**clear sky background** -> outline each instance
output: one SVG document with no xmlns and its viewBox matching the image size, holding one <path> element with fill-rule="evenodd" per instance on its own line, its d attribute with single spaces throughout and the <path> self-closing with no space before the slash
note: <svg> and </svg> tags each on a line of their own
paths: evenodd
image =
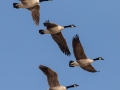
<svg viewBox="0 0 120 90">
<path fill-rule="evenodd" d="M 120 0 L 54 0 L 51 2 L 47 2 L 41 3 L 41 8 L 40 25 L 38 26 L 35 25 L 31 17 L 31 12 L 25 9 L 14 9 L 12 3 L 19 1 L 17 0 L 2 0 L 1 5 L 0 12 L 1 10 L 0 19 L 0 24 L 1 28 L 0 33 L 0 90 L 47 90 L 49 87 L 45 75 L 40 71 L 38 67 L 40 64 L 45 65 L 51 68 L 58 73 L 59 78 L 59 82 L 63 85 L 67 86 L 75 83 L 81 85 L 76 88 L 71 88 L 70 90 L 120 90 L 120 59 L 119 61 L 120 53 Z M 73 54 L 72 43 L 72 39 L 75 34 L 78 34 L 87 56 L 92 59 L 100 56 L 104 58 L 104 61 L 97 61 L 91 64 L 95 67 L 95 69 L 101 71 L 97 73 L 92 73 L 85 71 L 78 67 L 70 68 L 68 64 L 70 60 L 76 60 Z M 56 23 L 60 25 L 65 25 L 74 24 L 78 27 L 74 28 L 64 29 L 62 32 L 68 44 L 69 48 L 71 52 L 71 56 L 69 57 L 64 55 L 60 50 L 57 45 L 53 40 L 50 35 L 40 35 L 38 31 L 45 28 L 42 23 L 48 19 L 52 22 Z"/>
</svg>

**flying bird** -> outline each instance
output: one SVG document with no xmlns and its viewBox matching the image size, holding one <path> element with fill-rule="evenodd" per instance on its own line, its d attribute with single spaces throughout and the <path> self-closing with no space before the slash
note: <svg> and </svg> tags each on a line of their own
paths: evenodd
<svg viewBox="0 0 120 90">
<path fill-rule="evenodd" d="M 34 21 L 37 26 L 39 25 L 40 17 L 40 6 L 39 2 L 48 1 L 52 1 L 50 0 L 18 0 L 21 2 L 17 3 L 13 3 L 13 7 L 17 9 L 20 8 L 25 8 L 29 10 L 30 12 L 31 10 L 31 14 Z"/>
<path fill-rule="evenodd" d="M 70 61 L 69 64 L 70 67 L 79 66 L 84 70 L 86 70 L 86 71 L 95 73 L 96 72 L 100 72 L 96 70 L 95 70 L 93 66 L 92 67 L 91 63 L 97 60 L 105 60 L 101 57 L 100 57 L 93 59 L 86 58 L 88 57 L 86 56 L 83 48 L 81 43 L 79 39 L 79 37 L 77 34 L 73 37 L 72 44 L 74 55 L 76 59 L 76 61 Z"/>
<path fill-rule="evenodd" d="M 48 67 L 43 65 L 40 65 L 39 68 L 42 72 L 46 75 L 49 86 L 50 87 L 49 90 L 66 90 L 66 89 L 79 86 L 80 85 L 75 84 L 68 86 L 64 86 L 60 85 L 59 80 L 58 82 L 58 77 L 57 73 Z"/>
<path fill-rule="evenodd" d="M 61 32 L 63 29 L 67 28 L 71 28 L 76 27 L 76 26 L 72 24 L 70 25 L 65 26 L 61 26 L 51 22 L 48 20 L 46 20 L 43 24 L 46 28 L 46 30 L 39 30 L 39 33 L 43 35 L 44 34 L 51 34 L 52 37 L 55 42 L 56 42 L 60 49 L 65 55 L 70 56 L 71 54 L 66 42 L 66 41 Z"/>
</svg>

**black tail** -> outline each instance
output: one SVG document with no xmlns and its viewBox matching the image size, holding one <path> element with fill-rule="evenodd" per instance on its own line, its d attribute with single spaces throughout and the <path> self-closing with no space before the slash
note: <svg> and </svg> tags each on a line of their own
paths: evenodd
<svg viewBox="0 0 120 90">
<path fill-rule="evenodd" d="M 19 8 L 18 3 L 13 3 L 13 7 L 18 9 Z"/>
<path fill-rule="evenodd" d="M 39 33 L 43 35 L 44 33 L 45 35 L 44 31 L 45 30 L 39 30 Z"/>
<path fill-rule="evenodd" d="M 73 67 L 75 66 L 71 64 L 75 61 L 69 61 L 69 67 Z"/>
</svg>

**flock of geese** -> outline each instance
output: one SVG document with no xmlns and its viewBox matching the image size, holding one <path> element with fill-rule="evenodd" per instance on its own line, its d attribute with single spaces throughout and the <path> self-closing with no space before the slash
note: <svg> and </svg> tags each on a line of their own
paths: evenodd
<svg viewBox="0 0 120 90">
<path fill-rule="evenodd" d="M 98 71 L 90 64 L 93 62 L 99 60 L 105 60 L 101 57 L 98 57 L 94 59 L 89 59 L 86 55 L 83 48 L 79 38 L 79 35 L 77 34 L 73 37 L 72 42 L 72 44 L 74 55 L 76 59 L 76 61 L 69 61 L 69 67 L 71 67 L 80 66 L 82 69 L 93 73 L 98 72 L 100 71 Z M 46 28 L 47 29 L 43 29 L 39 30 L 39 32 L 41 35 L 46 34 L 51 34 L 52 37 L 55 42 L 56 42 L 60 49 L 65 55 L 70 56 L 71 54 L 66 41 L 61 32 L 63 30 L 66 28 L 72 28 L 77 27 L 73 24 L 65 26 L 58 25 L 49 21 L 50 20 L 46 20 L 43 24 Z M 13 7 L 17 9 L 21 8 L 25 8 L 31 11 L 31 14 L 34 21 L 37 26 L 39 25 L 40 17 L 40 2 L 47 1 L 52 1 L 50 0 L 18 0 L 21 2 L 17 3 L 13 3 Z M 64 86 L 60 85 L 59 80 L 58 82 L 58 77 L 57 73 L 50 68 L 46 66 L 42 65 L 40 65 L 39 68 L 46 76 L 48 81 L 49 86 L 50 86 L 49 90 L 66 90 L 66 89 L 79 86 L 80 85 L 75 84 L 68 86 Z"/>
</svg>

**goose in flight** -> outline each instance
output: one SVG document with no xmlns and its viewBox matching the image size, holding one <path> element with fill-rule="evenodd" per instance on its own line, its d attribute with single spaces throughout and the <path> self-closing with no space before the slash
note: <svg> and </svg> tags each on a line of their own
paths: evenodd
<svg viewBox="0 0 120 90">
<path fill-rule="evenodd" d="M 42 72 L 46 75 L 49 86 L 50 87 L 49 90 L 66 90 L 66 89 L 79 86 L 80 85 L 75 84 L 68 86 L 64 86 L 60 85 L 59 80 L 58 82 L 58 77 L 57 73 L 48 67 L 43 65 L 40 65 L 39 68 Z"/>
<path fill-rule="evenodd" d="M 40 15 L 40 6 L 39 2 L 48 1 L 52 1 L 50 0 L 18 0 L 21 2 L 17 3 L 13 3 L 13 7 L 17 9 L 20 8 L 25 8 L 31 11 L 32 17 L 34 21 L 37 26 L 39 25 Z"/>
<path fill-rule="evenodd" d="M 92 73 L 98 72 L 100 71 L 95 70 L 93 66 L 92 67 L 91 63 L 97 60 L 105 60 L 101 57 L 100 57 L 90 60 L 92 59 L 87 58 L 87 56 L 86 56 L 83 48 L 81 43 L 79 39 L 79 37 L 77 34 L 73 37 L 72 44 L 74 55 L 76 59 L 76 61 L 70 61 L 69 64 L 70 67 L 79 66 L 83 69 L 89 72 L 94 72 Z"/>
<path fill-rule="evenodd" d="M 66 42 L 66 41 L 61 32 L 63 29 L 68 28 L 72 28 L 76 27 L 76 26 L 72 24 L 70 25 L 65 26 L 61 26 L 51 22 L 48 20 L 46 20 L 43 24 L 46 28 L 46 30 L 39 30 L 39 33 L 43 35 L 44 34 L 51 34 L 51 35 L 53 39 L 58 45 L 61 50 L 65 55 L 70 56 L 71 54 Z"/>
</svg>

